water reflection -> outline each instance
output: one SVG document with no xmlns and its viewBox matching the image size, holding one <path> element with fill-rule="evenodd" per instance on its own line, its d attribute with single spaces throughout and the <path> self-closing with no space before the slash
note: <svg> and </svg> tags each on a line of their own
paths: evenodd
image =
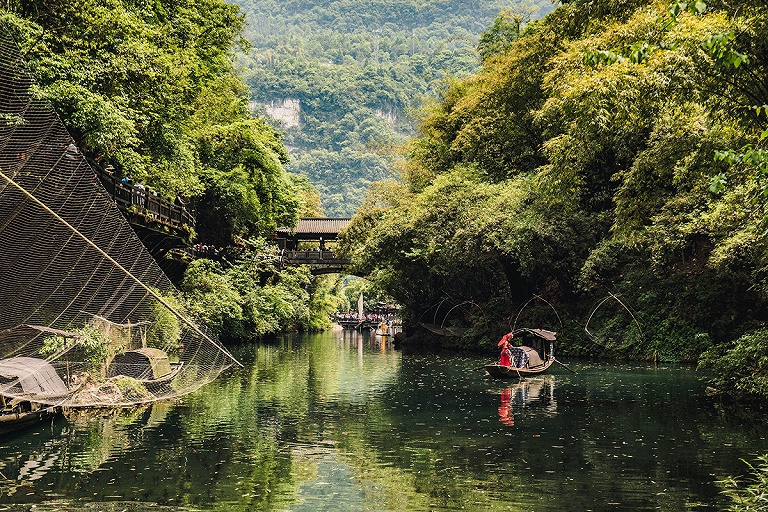
<svg viewBox="0 0 768 512">
<path fill-rule="evenodd" d="M 542 409 L 550 414 L 555 414 L 557 409 L 557 403 L 554 396 L 555 378 L 550 375 L 526 378 L 513 385 L 507 386 L 500 391 L 500 404 L 498 408 L 499 420 L 502 424 L 512 427 L 515 423 L 513 413 L 514 409 L 533 406 L 538 409 Z"/>
<path fill-rule="evenodd" d="M 139 502 L 129 509 L 252 510 L 276 511 L 355 510 L 389 511 L 426 510 L 674 510 L 724 507 L 716 479 L 743 471 L 740 460 L 768 451 L 765 418 L 733 421 L 704 398 L 703 384 L 691 369 L 616 365 L 574 365 L 579 375 L 557 373 L 506 384 L 486 377 L 479 359 L 441 356 L 413 357 L 392 350 L 389 340 L 352 331 L 338 331 L 316 336 L 287 336 L 276 343 L 235 349 L 245 368 L 231 372 L 183 400 L 114 415 L 76 416 L 0 440 L 0 505 L 51 510 L 97 504 L 100 510 L 122 510 L 126 502 Z"/>
</svg>

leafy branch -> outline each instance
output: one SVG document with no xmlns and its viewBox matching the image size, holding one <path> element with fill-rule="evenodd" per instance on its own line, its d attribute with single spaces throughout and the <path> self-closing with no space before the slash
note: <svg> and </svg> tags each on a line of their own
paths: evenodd
<svg viewBox="0 0 768 512">
<path fill-rule="evenodd" d="M 735 35 L 733 31 L 729 31 L 723 33 L 712 35 L 702 42 L 701 46 L 708 54 L 715 59 L 716 66 L 726 68 L 732 67 L 739 68 L 741 64 L 749 64 L 749 59 L 747 55 L 736 51 L 731 48 L 731 44 L 735 39 Z"/>
<path fill-rule="evenodd" d="M 595 67 L 599 65 L 611 65 L 617 62 L 622 63 L 628 61 L 633 64 L 640 64 L 646 61 L 649 55 L 662 47 L 649 43 L 646 41 L 642 41 L 629 46 L 623 50 L 619 51 L 609 50 L 600 50 L 589 52 L 585 55 L 584 62 L 591 67 Z"/>
<path fill-rule="evenodd" d="M 588 52 L 584 58 L 585 64 L 594 67 L 601 65 L 611 65 L 617 62 L 621 63 L 628 61 L 633 64 L 643 64 L 651 54 L 660 49 L 674 50 L 677 45 L 657 45 L 644 41 L 639 41 L 621 50 L 599 50 Z M 731 65 L 737 67 L 743 63 L 749 63 L 746 56 L 730 49 L 727 45 L 735 38 L 732 32 L 710 37 L 701 45 L 724 66 Z M 661 16 L 655 21 L 662 26 L 662 30 L 666 31 L 679 22 L 678 18 L 679 14 L 686 11 L 698 16 L 705 13 L 707 9 L 707 4 L 701 1 L 691 2 L 673 2 L 667 10 L 668 16 Z"/>
<path fill-rule="evenodd" d="M 10 113 L 0 113 L 0 126 L 12 127 L 15 126 L 22 126 L 26 124 L 26 120 L 19 115 Z"/>
<path fill-rule="evenodd" d="M 748 144 L 742 147 L 740 151 L 728 150 L 719 150 L 715 152 L 714 160 L 725 162 L 731 166 L 739 164 L 743 164 L 757 171 L 755 178 L 758 182 L 762 196 L 768 196 L 768 182 L 764 180 L 768 175 L 768 153 L 765 149 Z M 709 190 L 713 193 L 718 194 L 722 192 L 726 187 L 727 182 L 725 173 L 721 172 L 711 178 Z M 768 128 L 759 137 L 760 142 L 768 138 Z"/>
</svg>

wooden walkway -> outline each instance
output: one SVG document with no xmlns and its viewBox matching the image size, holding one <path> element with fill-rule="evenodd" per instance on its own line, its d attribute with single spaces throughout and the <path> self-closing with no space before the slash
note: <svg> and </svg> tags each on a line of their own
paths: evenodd
<svg viewBox="0 0 768 512">
<path fill-rule="evenodd" d="M 133 224 L 140 224 L 148 228 L 158 225 L 166 227 L 182 235 L 195 225 L 195 219 L 182 205 L 174 203 L 162 197 L 155 195 L 143 185 L 128 183 L 121 180 L 94 164 L 93 168 L 102 184 L 121 210 L 125 213 Z"/>
<path fill-rule="evenodd" d="M 101 183 L 139 234 L 141 239 L 153 254 L 162 255 L 170 251 L 180 257 L 174 259 L 181 261 L 186 257 L 193 259 L 202 257 L 217 259 L 223 256 L 217 251 L 202 251 L 197 247 L 190 247 L 188 237 L 195 224 L 195 219 L 182 205 L 173 203 L 152 193 L 143 186 L 123 181 L 96 165 L 92 165 Z M 319 275 L 333 273 L 345 273 L 350 264 L 350 260 L 338 257 L 332 250 L 292 250 L 299 240 L 319 239 L 319 241 L 336 239 L 339 229 L 347 225 L 350 219 L 324 219 L 301 219 L 299 226 L 305 228 L 294 230 L 289 234 L 286 228 L 278 229 L 278 242 L 282 247 L 280 258 L 280 266 L 307 265 L 313 275 Z M 308 233 L 305 226 L 311 226 L 316 229 L 318 225 L 322 227 L 321 233 Z"/>
</svg>

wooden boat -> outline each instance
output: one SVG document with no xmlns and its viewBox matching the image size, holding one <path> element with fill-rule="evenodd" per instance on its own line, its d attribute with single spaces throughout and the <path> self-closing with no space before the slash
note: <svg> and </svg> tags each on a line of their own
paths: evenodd
<svg viewBox="0 0 768 512">
<path fill-rule="evenodd" d="M 0 434 L 12 432 L 51 418 L 60 413 L 60 407 L 50 406 L 24 399 L 25 395 L 29 397 L 34 396 L 43 397 L 47 400 L 53 400 L 66 395 L 69 391 L 51 364 L 42 359 L 27 357 L 16 357 L 0 360 Z"/>
<path fill-rule="evenodd" d="M 0 435 L 10 433 L 53 418 L 60 413 L 60 409 L 56 407 L 40 406 L 40 404 L 24 401 L 13 407 L 8 406 L 0 409 Z"/>
<path fill-rule="evenodd" d="M 556 332 L 540 329 L 520 328 L 508 334 L 510 345 L 518 337 L 521 341 L 521 345 L 510 347 L 512 363 L 510 366 L 502 366 L 497 363 L 484 366 L 487 372 L 492 378 L 507 379 L 519 378 L 545 373 L 555 361 L 554 354 L 554 342 L 556 338 Z"/>
<path fill-rule="evenodd" d="M 380 322 L 377 326 L 373 331 L 375 336 L 384 337 L 391 337 L 395 335 L 399 326 L 393 325 L 388 324 L 384 322 Z"/>
</svg>

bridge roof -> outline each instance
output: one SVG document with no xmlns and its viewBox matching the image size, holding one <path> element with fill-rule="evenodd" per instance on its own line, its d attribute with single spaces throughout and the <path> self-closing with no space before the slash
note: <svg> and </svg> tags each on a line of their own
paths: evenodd
<svg viewBox="0 0 768 512">
<path fill-rule="evenodd" d="M 279 234 L 296 235 L 316 235 L 320 236 L 327 235 L 337 235 L 341 229 L 349 225 L 351 218 L 330 218 L 308 217 L 306 218 L 301 218 L 295 228 L 282 227 L 277 230 Z"/>
</svg>

